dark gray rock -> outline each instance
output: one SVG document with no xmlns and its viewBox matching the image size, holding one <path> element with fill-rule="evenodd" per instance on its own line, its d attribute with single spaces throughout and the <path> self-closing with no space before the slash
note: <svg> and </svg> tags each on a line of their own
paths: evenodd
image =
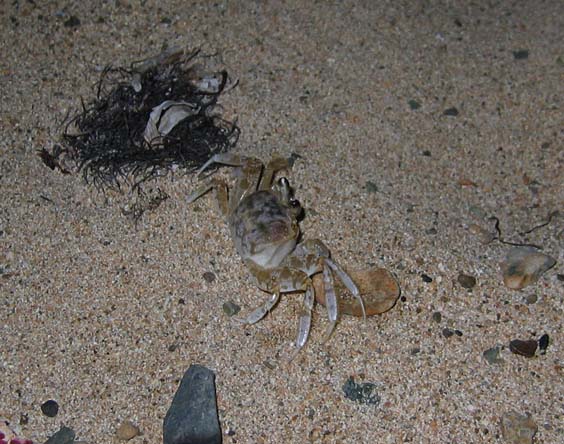
<svg viewBox="0 0 564 444">
<path fill-rule="evenodd" d="M 221 431 L 218 418 L 214 380 L 216 375 L 210 370 L 200 365 L 191 365 L 187 372 L 185 373 L 164 420 L 163 429 L 164 444 L 221 444 L 222 440 Z"/>
<path fill-rule="evenodd" d="M 48 400 L 41 405 L 41 410 L 44 415 L 48 417 L 54 417 L 58 414 L 59 406 L 57 402 L 53 400 Z"/>
<path fill-rule="evenodd" d="M 52 435 L 44 444 L 70 444 L 74 443 L 75 438 L 75 434 L 74 430 L 64 426 L 62 426 L 59 431 Z"/>
</svg>

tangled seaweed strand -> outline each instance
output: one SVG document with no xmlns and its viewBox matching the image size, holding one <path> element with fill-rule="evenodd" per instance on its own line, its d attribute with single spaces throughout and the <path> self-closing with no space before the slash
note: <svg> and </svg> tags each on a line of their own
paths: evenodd
<svg viewBox="0 0 564 444">
<path fill-rule="evenodd" d="M 82 111 L 68 121 L 62 137 L 63 151 L 74 161 L 88 183 L 92 183 L 99 189 L 107 186 L 119 189 L 124 182 L 136 187 L 146 180 L 164 175 L 169 171 L 179 169 L 185 172 L 193 172 L 214 154 L 227 151 L 236 144 L 240 129 L 233 123 L 227 122 L 214 113 L 218 98 L 225 88 L 228 78 L 226 71 L 219 73 L 219 87 L 211 92 L 198 88 L 196 68 L 191 63 L 199 51 L 194 52 L 177 60 L 142 64 L 136 69 L 134 65 L 129 69 L 108 67 L 104 70 L 98 83 L 96 99 L 82 107 Z M 156 145 L 144 141 L 144 132 L 151 110 L 166 100 L 183 101 L 194 105 L 199 111 L 177 124 L 170 133 L 162 137 Z"/>
</svg>

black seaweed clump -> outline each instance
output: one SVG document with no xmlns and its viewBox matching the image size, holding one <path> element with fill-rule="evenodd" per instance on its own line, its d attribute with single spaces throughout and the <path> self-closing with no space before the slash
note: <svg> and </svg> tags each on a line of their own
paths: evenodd
<svg viewBox="0 0 564 444">
<path fill-rule="evenodd" d="M 198 50 L 187 54 L 183 51 L 171 50 L 151 59 L 133 64 L 129 69 L 109 67 L 104 69 L 96 86 L 96 98 L 87 104 L 83 102 L 81 111 L 68 119 L 62 137 L 62 147 L 57 147 L 50 160 L 64 171 L 58 162 L 58 157 L 63 154 L 74 163 L 75 170 L 82 173 L 87 183 L 92 183 L 98 188 L 110 187 L 120 189 L 123 182 L 135 187 L 148 180 L 161 176 L 172 170 L 186 173 L 194 171 L 215 154 L 230 150 L 237 142 L 239 129 L 235 124 L 222 119 L 216 111 L 217 102 L 229 79 L 226 71 L 214 73 L 214 88 L 201 87 L 211 78 L 207 73 L 203 78 L 199 66 L 194 63 Z M 145 141 L 144 133 L 151 111 L 166 100 L 180 101 L 192 104 L 198 111 L 181 121 L 167 134 L 154 143 Z"/>
</svg>

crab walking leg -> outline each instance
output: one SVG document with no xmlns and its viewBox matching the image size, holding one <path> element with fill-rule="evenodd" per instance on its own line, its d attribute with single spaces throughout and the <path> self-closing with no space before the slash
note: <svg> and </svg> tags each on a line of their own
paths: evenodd
<svg viewBox="0 0 564 444">
<path fill-rule="evenodd" d="M 280 293 L 277 291 L 271 295 L 271 298 L 262 305 L 249 314 L 245 319 L 237 319 L 237 322 L 244 324 L 252 325 L 259 321 L 275 306 L 279 299 Z"/>
<path fill-rule="evenodd" d="M 307 288 L 303 301 L 304 307 L 300 315 L 298 325 L 298 333 L 295 344 L 296 348 L 288 360 L 289 363 L 296 357 L 307 341 L 310 331 L 312 310 L 314 303 L 314 290 L 312 285 Z"/>
<path fill-rule="evenodd" d="M 204 185 L 200 187 L 190 194 L 187 199 L 188 204 L 192 203 L 200 197 L 207 193 L 209 191 L 213 189 L 221 212 L 224 217 L 227 217 L 229 209 L 228 196 L 227 184 L 223 180 L 214 178 Z"/>
<path fill-rule="evenodd" d="M 366 314 L 364 302 L 356 285 L 351 278 L 337 263 L 330 259 L 326 257 L 325 262 L 338 276 L 343 283 L 359 303 L 362 311 L 363 319 L 366 320 Z"/>
<path fill-rule="evenodd" d="M 323 266 L 323 279 L 325 292 L 326 304 L 327 311 L 330 324 L 327 330 L 324 342 L 326 342 L 330 337 L 335 327 L 337 321 L 338 309 L 337 297 L 335 292 L 333 278 L 330 270 L 327 266 Z"/>
<path fill-rule="evenodd" d="M 312 284 L 306 291 L 303 302 L 305 308 L 300 316 L 298 327 L 298 335 L 296 341 L 296 346 L 298 349 L 297 351 L 303 347 L 307 341 L 309 334 L 310 327 L 311 323 L 311 315 L 313 307 L 314 301 L 314 292 Z"/>
<path fill-rule="evenodd" d="M 234 166 L 241 166 L 246 160 L 246 158 L 235 154 L 229 153 L 220 153 L 214 155 L 197 171 L 196 175 L 199 176 L 210 166 L 216 163 L 225 165 Z"/>
</svg>

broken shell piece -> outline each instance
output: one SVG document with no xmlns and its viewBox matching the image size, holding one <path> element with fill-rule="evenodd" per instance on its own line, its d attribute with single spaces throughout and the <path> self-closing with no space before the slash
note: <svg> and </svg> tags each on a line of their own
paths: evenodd
<svg viewBox="0 0 564 444">
<path fill-rule="evenodd" d="M 532 247 L 517 247 L 510 250 L 505 260 L 501 265 L 503 276 L 504 284 L 509 288 L 517 290 L 521 289 L 537 281 L 542 274 L 556 264 L 556 260 Z"/>
<path fill-rule="evenodd" d="M 369 316 L 383 313 L 391 309 L 395 304 L 400 294 L 400 289 L 395 279 L 390 272 L 382 268 L 375 267 L 368 269 L 347 271 L 357 286 L 364 303 L 366 311 L 366 315 Z M 359 303 L 342 284 L 339 280 L 335 284 L 335 289 L 337 293 L 339 302 L 339 312 L 345 314 L 359 317 L 363 317 L 362 308 Z M 318 274 L 313 279 L 316 299 L 320 304 L 325 305 L 325 294 L 322 275 Z"/>
<path fill-rule="evenodd" d="M 162 138 L 170 133 L 176 125 L 188 117 L 198 114 L 200 110 L 200 106 L 187 102 L 166 100 L 162 103 L 153 109 L 151 113 L 144 132 L 144 139 L 149 145 L 154 145 L 162 142 Z"/>
</svg>

